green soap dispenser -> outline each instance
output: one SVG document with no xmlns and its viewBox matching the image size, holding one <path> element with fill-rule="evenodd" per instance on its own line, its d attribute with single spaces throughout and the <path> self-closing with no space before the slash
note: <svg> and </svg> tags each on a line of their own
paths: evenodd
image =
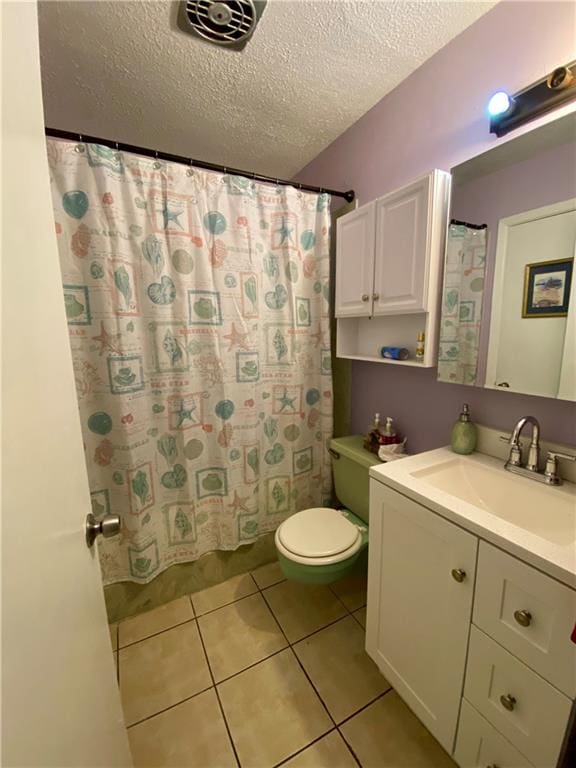
<svg viewBox="0 0 576 768">
<path fill-rule="evenodd" d="M 451 448 L 456 453 L 465 455 L 473 453 L 476 447 L 477 437 L 477 430 L 475 424 L 471 421 L 470 412 L 468 404 L 464 404 L 458 420 L 454 424 L 451 435 Z"/>
</svg>

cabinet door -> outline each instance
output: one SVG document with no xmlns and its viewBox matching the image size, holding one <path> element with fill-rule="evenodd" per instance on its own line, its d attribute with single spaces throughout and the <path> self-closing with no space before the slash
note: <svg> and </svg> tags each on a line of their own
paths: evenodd
<svg viewBox="0 0 576 768">
<path fill-rule="evenodd" d="M 371 203 L 337 219 L 335 312 L 336 317 L 348 317 L 369 316 L 372 311 L 375 224 L 374 203 Z"/>
<path fill-rule="evenodd" d="M 407 186 L 376 200 L 376 228 L 374 298 L 374 315 L 426 311 L 429 264 L 429 217 L 431 213 L 431 194 L 433 173 Z"/>
<path fill-rule="evenodd" d="M 395 689 L 448 752 L 452 752 L 463 685 L 474 585 L 477 539 L 436 514 L 375 480 L 371 480 L 368 604 L 366 647 L 369 654 Z"/>
</svg>

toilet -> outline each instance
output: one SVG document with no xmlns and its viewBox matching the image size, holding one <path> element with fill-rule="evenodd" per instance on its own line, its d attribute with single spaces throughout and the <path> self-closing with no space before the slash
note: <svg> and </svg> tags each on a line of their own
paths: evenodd
<svg viewBox="0 0 576 768">
<path fill-rule="evenodd" d="M 364 449 L 362 435 L 331 439 L 330 448 L 336 497 L 343 508 L 316 507 L 297 512 L 281 524 L 276 531 L 275 540 L 280 566 L 287 579 L 313 584 L 327 584 L 351 574 L 366 557 L 368 544 L 369 496 L 369 467 L 381 463 L 377 456 Z"/>
</svg>

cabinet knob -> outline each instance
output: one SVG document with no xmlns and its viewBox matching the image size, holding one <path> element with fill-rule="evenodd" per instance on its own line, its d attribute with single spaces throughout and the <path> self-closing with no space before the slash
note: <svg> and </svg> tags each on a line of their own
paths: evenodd
<svg viewBox="0 0 576 768">
<path fill-rule="evenodd" d="M 505 709 L 509 711 L 513 711 L 516 704 L 516 700 L 514 696 L 509 694 L 500 696 L 500 702 Z"/>
<path fill-rule="evenodd" d="M 378 301 L 380 297 L 379 293 L 374 293 L 372 296 L 372 297 L 374 301 Z"/>
<path fill-rule="evenodd" d="M 532 616 L 530 612 L 525 610 L 518 610 L 514 612 L 514 618 L 516 622 L 520 625 L 524 627 L 529 627 L 532 621 Z"/>
<path fill-rule="evenodd" d="M 466 575 L 467 575 L 465 571 L 461 569 L 452 569 L 451 574 L 454 580 L 460 583 L 464 581 L 466 579 Z"/>
<path fill-rule="evenodd" d="M 362 296 L 361 298 L 363 302 L 368 302 L 370 297 L 369 296 L 368 294 L 362 294 Z"/>
</svg>

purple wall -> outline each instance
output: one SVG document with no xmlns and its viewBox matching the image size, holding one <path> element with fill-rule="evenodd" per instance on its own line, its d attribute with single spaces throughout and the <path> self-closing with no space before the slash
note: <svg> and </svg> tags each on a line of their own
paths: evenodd
<svg viewBox="0 0 576 768">
<path fill-rule="evenodd" d="M 484 107 L 494 90 L 515 91 L 536 80 L 560 64 L 575 58 L 576 14 L 572 2 L 513 2 L 502 2 L 446 46 L 371 109 L 295 177 L 298 181 L 344 189 L 354 188 L 361 204 L 377 197 L 434 168 L 447 170 L 497 143 L 489 133 Z M 419 370 L 354 361 L 352 373 L 352 432 L 364 432 L 376 411 L 395 417 L 400 430 L 408 435 L 411 451 L 426 450 L 446 443 L 462 402 L 470 402 L 475 420 L 484 424 L 508 430 L 520 416 L 530 413 L 541 420 L 544 439 L 576 444 L 576 405 L 565 402 L 436 382 L 436 369 Z"/>
<path fill-rule="evenodd" d="M 488 225 L 488 236 L 486 266 L 486 288 L 483 307 L 478 368 L 478 381 L 484 381 L 486 371 L 496 251 L 499 219 L 561 201 L 576 197 L 576 143 L 569 143 L 541 152 L 529 159 L 506 167 L 453 188 L 451 215 L 457 219 L 479 224 L 484 223 Z"/>
</svg>

